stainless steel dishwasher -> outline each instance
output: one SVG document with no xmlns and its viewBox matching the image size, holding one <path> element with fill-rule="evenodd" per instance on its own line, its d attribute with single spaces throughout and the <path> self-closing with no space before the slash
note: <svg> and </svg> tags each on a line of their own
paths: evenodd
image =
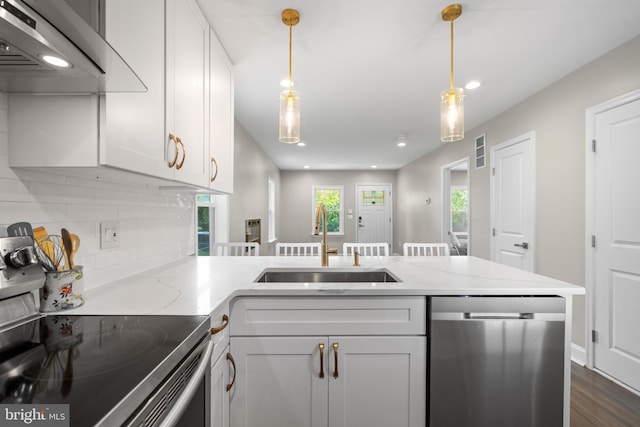
<svg viewBox="0 0 640 427">
<path fill-rule="evenodd" d="M 433 297 L 431 301 L 429 388 L 429 427 L 485 426 L 496 427 L 563 426 L 565 303 L 562 297 Z"/>
</svg>

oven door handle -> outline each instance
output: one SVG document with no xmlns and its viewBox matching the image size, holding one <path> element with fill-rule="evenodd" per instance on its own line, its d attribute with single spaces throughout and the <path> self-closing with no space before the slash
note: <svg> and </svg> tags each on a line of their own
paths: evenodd
<svg viewBox="0 0 640 427">
<path fill-rule="evenodd" d="M 204 356 L 200 361 L 196 369 L 194 374 L 185 388 L 173 405 L 171 409 L 160 425 L 162 427 L 170 427 L 175 426 L 186 409 L 197 390 L 199 386 L 200 381 L 205 373 L 205 369 L 210 369 L 210 359 L 214 346 L 213 341 L 210 341 L 203 352 Z"/>
</svg>

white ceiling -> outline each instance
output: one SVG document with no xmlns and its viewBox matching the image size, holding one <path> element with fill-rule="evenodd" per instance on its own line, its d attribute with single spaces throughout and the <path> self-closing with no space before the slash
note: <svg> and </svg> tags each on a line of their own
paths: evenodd
<svg viewBox="0 0 640 427">
<path fill-rule="evenodd" d="M 439 146 L 439 92 L 449 86 L 449 23 L 441 21 L 441 11 L 451 1 L 406 0 L 197 0 L 229 54 L 235 70 L 235 116 L 280 169 L 297 170 L 308 164 L 311 170 L 341 169 L 346 170 L 369 169 L 374 164 L 379 169 L 397 169 Z M 484 86 L 465 93 L 465 128 L 469 130 L 493 117 L 610 50 L 640 34 L 640 0 L 474 0 L 462 4 L 463 14 L 455 23 L 455 84 L 460 87 L 473 78 L 482 81 Z M 281 10 L 294 7 L 300 11 L 300 23 L 293 28 L 293 78 L 301 95 L 301 135 L 306 147 L 278 143 L 279 81 L 288 76 L 288 55 L 289 29 L 281 21 Z M 399 149 L 394 142 L 400 134 L 407 136 L 407 146 Z"/>
</svg>

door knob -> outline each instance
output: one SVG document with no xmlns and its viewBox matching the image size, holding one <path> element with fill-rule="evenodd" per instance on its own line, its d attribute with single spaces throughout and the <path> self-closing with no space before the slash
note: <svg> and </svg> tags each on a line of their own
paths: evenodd
<svg viewBox="0 0 640 427">
<path fill-rule="evenodd" d="M 524 249 L 528 249 L 528 243 L 526 242 L 521 243 L 523 244 L 514 244 L 515 247 L 520 247 Z"/>
</svg>

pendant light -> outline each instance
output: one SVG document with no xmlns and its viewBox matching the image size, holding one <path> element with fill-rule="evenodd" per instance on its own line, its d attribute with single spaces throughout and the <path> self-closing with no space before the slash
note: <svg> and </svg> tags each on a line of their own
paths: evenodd
<svg viewBox="0 0 640 427">
<path fill-rule="evenodd" d="M 292 70 L 292 28 L 299 23 L 300 16 L 298 11 L 293 9 L 285 9 L 282 13 L 282 22 L 289 27 L 289 87 L 280 93 L 279 141 L 283 143 L 296 143 L 300 142 L 300 94 L 292 89 L 293 85 Z"/>
<path fill-rule="evenodd" d="M 463 88 L 454 87 L 454 69 L 453 62 L 454 42 L 453 21 L 462 15 L 462 6 L 459 4 L 453 4 L 446 7 L 442 10 L 442 19 L 451 23 L 450 36 L 450 88 L 441 92 L 441 142 L 451 142 L 460 140 L 464 138 L 464 110 L 463 106 L 464 92 Z"/>
</svg>

